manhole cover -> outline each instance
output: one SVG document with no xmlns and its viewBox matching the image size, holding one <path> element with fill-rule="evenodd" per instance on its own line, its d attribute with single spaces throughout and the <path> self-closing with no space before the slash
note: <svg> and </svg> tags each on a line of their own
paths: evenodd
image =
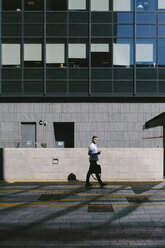
<svg viewBox="0 0 165 248">
<path fill-rule="evenodd" d="M 113 205 L 101 204 L 92 204 L 88 205 L 88 212 L 114 212 L 114 210 L 112 206 Z"/>
<path fill-rule="evenodd" d="M 137 203 L 149 202 L 151 201 L 147 198 L 149 197 L 126 197 L 126 198 L 128 202 Z"/>
<path fill-rule="evenodd" d="M 67 195 L 59 194 L 42 194 L 39 198 L 39 200 L 44 201 L 45 201 L 60 200 L 65 198 L 66 196 Z"/>
</svg>

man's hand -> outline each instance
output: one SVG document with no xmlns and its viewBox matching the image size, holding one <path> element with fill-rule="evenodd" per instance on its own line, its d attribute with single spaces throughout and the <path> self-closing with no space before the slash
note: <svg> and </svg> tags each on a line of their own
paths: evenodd
<svg viewBox="0 0 165 248">
<path fill-rule="evenodd" d="M 101 151 L 98 151 L 97 154 L 100 155 L 101 153 Z"/>
</svg>

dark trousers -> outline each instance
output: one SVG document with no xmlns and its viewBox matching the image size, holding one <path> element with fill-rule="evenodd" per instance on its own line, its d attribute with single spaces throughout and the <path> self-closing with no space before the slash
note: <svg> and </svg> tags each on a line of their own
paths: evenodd
<svg viewBox="0 0 165 248">
<path fill-rule="evenodd" d="M 102 181 L 100 177 L 98 172 L 97 171 L 97 161 L 92 160 L 91 162 L 90 160 L 90 165 L 89 169 L 87 173 L 86 180 L 86 184 L 88 184 L 89 183 L 90 175 L 94 173 L 95 174 L 98 181 L 100 185 L 102 185 Z"/>
</svg>

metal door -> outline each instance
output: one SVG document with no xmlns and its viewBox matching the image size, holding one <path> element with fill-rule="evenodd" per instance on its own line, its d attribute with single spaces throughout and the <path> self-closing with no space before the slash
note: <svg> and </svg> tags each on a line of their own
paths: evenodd
<svg viewBox="0 0 165 248">
<path fill-rule="evenodd" d="M 22 123 L 21 126 L 21 147 L 26 148 L 31 148 L 35 147 L 36 139 L 36 124 L 34 123 Z"/>
</svg>

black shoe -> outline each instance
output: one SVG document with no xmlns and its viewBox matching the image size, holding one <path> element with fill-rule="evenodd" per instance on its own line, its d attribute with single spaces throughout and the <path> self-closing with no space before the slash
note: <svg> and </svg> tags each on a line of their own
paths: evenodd
<svg viewBox="0 0 165 248">
<path fill-rule="evenodd" d="M 87 184 L 86 182 L 85 187 L 89 187 L 94 186 L 92 184 L 88 183 Z"/>
<path fill-rule="evenodd" d="M 103 187 L 107 185 L 107 183 L 101 183 L 100 186 Z"/>
</svg>

